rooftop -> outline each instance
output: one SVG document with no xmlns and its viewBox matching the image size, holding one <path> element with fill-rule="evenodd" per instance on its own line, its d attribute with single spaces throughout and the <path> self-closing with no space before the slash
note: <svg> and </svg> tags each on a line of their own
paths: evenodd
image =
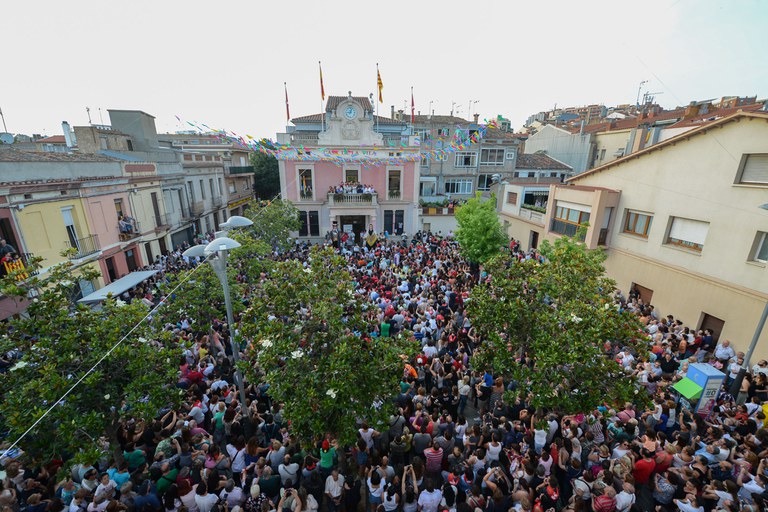
<svg viewBox="0 0 768 512">
<path fill-rule="evenodd" d="M 326 111 L 335 110 L 340 103 L 350 98 L 360 104 L 364 109 L 369 111 L 373 111 L 373 108 L 368 97 L 360 96 L 328 96 L 326 107 Z"/>
<path fill-rule="evenodd" d="M 535 153 L 533 154 L 518 154 L 518 158 L 516 164 L 516 169 L 520 169 L 565 170 L 572 171 L 571 167 L 545 154 L 539 153 Z"/>
<path fill-rule="evenodd" d="M 103 155 L 97 154 L 65 153 L 22 151 L 11 148 L 5 149 L 0 150 L 0 162 L 115 162 L 119 160 Z"/>
<path fill-rule="evenodd" d="M 39 143 L 62 144 L 66 143 L 64 135 L 55 135 L 53 136 L 45 137 L 37 140 L 34 142 Z"/>
</svg>

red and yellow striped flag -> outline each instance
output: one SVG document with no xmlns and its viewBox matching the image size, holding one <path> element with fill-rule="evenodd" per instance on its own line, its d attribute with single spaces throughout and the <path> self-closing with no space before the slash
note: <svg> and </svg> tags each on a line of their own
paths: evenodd
<svg viewBox="0 0 768 512">
<path fill-rule="evenodd" d="M 383 88 L 383 84 L 378 67 L 378 63 L 377 66 L 377 78 L 378 98 L 380 103 L 383 103 L 383 98 L 382 94 Z"/>
</svg>

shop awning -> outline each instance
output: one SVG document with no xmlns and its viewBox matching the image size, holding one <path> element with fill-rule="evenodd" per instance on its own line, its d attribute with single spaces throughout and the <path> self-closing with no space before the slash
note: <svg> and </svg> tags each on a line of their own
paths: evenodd
<svg viewBox="0 0 768 512">
<path fill-rule="evenodd" d="M 101 302 L 107 298 L 110 294 L 115 297 L 119 296 L 124 292 L 133 288 L 150 277 L 158 273 L 158 270 L 144 271 L 133 272 L 90 294 L 77 301 L 80 303 L 88 304 Z"/>
<path fill-rule="evenodd" d="M 688 399 L 695 399 L 699 398 L 703 390 L 703 388 L 697 384 L 692 380 L 686 377 L 674 384 L 673 388 L 684 397 Z"/>
</svg>

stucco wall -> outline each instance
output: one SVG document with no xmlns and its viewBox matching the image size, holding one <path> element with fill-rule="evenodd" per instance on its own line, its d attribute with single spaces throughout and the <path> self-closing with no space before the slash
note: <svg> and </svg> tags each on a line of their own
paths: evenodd
<svg viewBox="0 0 768 512">
<path fill-rule="evenodd" d="M 538 132 L 527 139 L 525 146 L 525 153 L 530 154 L 543 150 L 550 156 L 572 167 L 574 174 L 582 172 L 588 168 L 591 144 L 589 135 L 572 134 L 561 129 L 546 125 Z"/>
</svg>

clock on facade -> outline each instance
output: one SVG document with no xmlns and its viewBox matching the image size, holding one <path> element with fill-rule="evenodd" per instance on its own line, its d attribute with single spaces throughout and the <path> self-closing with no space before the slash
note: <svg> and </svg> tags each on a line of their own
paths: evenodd
<svg viewBox="0 0 768 512">
<path fill-rule="evenodd" d="M 351 120 L 356 118 L 357 114 L 356 110 L 353 106 L 349 105 L 344 111 L 344 115 L 346 118 Z"/>
</svg>

